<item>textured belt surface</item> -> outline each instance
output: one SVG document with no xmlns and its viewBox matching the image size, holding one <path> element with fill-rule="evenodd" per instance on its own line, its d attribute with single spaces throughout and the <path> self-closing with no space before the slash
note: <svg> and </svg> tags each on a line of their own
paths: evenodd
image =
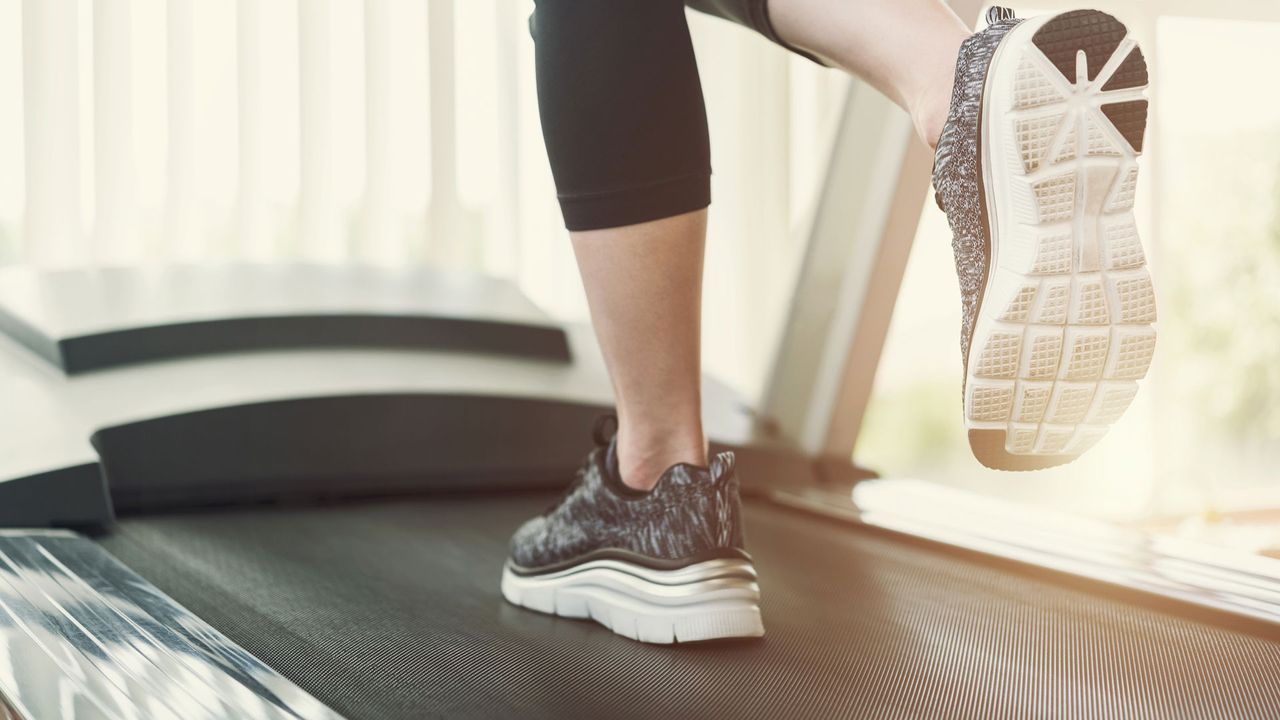
<svg viewBox="0 0 1280 720">
<path fill-rule="evenodd" d="M 105 542 L 109 549 L 241 645 L 349 718 L 484 717 L 987 717 L 998 716 L 1213 717 L 1280 717 L 1280 643 L 1100 596 L 1062 584 L 756 502 L 745 506 L 746 538 L 758 572 L 766 634 L 762 639 L 659 648 L 626 640 L 592 623 L 531 613 L 503 602 L 498 585 L 511 531 L 545 507 L 547 496 L 489 495 L 288 510 L 262 509 L 128 520 Z"/>
</svg>

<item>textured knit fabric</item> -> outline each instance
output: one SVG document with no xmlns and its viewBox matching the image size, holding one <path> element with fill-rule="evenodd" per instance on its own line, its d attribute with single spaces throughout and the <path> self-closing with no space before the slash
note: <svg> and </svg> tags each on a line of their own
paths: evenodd
<svg viewBox="0 0 1280 720">
<path fill-rule="evenodd" d="M 561 502 L 544 514 L 525 523 L 513 536 L 510 547 L 511 561 L 526 569 L 566 562 L 598 550 L 623 550 L 660 560 L 680 560 L 722 549 L 743 547 L 738 479 L 732 453 L 719 453 L 708 469 L 680 463 L 668 469 L 651 492 L 640 492 L 624 486 L 608 471 L 606 459 L 612 446 L 608 447 L 598 447 L 589 454 L 573 485 Z"/>
<path fill-rule="evenodd" d="M 957 61 L 953 93 L 948 117 L 936 150 L 933 182 L 938 203 L 945 212 L 953 234 L 953 249 L 962 297 L 961 351 L 963 360 L 967 360 L 981 294 L 985 287 L 990 251 L 990 234 L 985 213 L 979 140 L 984 87 L 992 56 L 1004 36 L 1020 22 L 1003 9 L 993 8 L 996 12 L 988 16 L 993 22 L 984 30 L 974 34 L 962 44 Z"/>
</svg>

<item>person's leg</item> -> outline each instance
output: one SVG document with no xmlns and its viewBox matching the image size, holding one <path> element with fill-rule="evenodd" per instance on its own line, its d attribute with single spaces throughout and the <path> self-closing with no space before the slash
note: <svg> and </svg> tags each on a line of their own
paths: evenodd
<svg viewBox="0 0 1280 720">
<path fill-rule="evenodd" d="M 500 587 L 507 602 L 539 612 L 593 620 L 626 637 L 656 644 L 763 635 L 755 570 L 744 548 L 738 481 L 731 452 L 708 458 L 701 422 L 700 381 L 700 306 L 707 205 L 710 201 L 710 144 L 698 73 L 681 0 L 538 0 L 533 20 L 540 111 L 549 160 L 617 403 L 618 433 L 606 438 L 597 425 L 597 447 L 590 451 L 572 483 L 557 503 L 515 530 Z M 682 598 L 676 606 L 669 599 L 676 590 Z"/>
<path fill-rule="evenodd" d="M 666 469 L 679 462 L 706 466 L 706 444 L 700 419 L 700 299 L 706 213 L 710 198 L 710 156 L 705 110 L 683 4 L 678 0 L 539 0 L 530 25 L 535 39 L 539 104 L 543 131 L 560 202 L 572 239 L 596 331 L 615 392 L 619 421 L 617 460 L 621 479 L 632 488 L 650 489 Z"/>
<path fill-rule="evenodd" d="M 572 240 L 596 332 L 612 380 L 619 418 L 617 450 L 618 470 L 624 483 L 638 489 L 650 489 L 666 469 L 679 462 L 706 466 L 706 443 L 701 423 L 700 360 L 700 314 L 706 210 L 630 226 L 572 233 Z"/>
<path fill-rule="evenodd" d="M 546 143 L 565 219 L 571 232 L 596 331 L 613 383 L 619 413 L 618 468 L 624 483 L 645 490 L 673 463 L 706 464 L 706 443 L 700 420 L 699 330 L 701 274 L 710 168 L 705 112 L 692 46 L 680 0 L 539 0 L 532 24 L 536 45 L 539 104 Z M 827 0 L 692 0 L 689 5 L 746 24 L 798 51 L 806 50 L 869 80 L 911 111 L 925 140 L 933 144 L 945 113 L 956 49 L 967 30 L 939 0 L 869 0 L 866 4 Z M 912 42 L 903 42 L 894 25 L 910 29 Z"/>
<path fill-rule="evenodd" d="M 936 145 L 945 122 L 952 92 L 957 56 L 961 44 L 972 32 L 942 0 L 859 0 L 853 3 L 842 0 L 768 0 L 770 17 L 781 38 L 870 83 L 911 114 L 918 136 L 931 147 Z"/>
<path fill-rule="evenodd" d="M 751 27 L 784 46 L 866 80 L 909 113 L 921 139 L 932 147 L 936 145 L 946 118 L 960 43 L 972 32 L 942 0 L 688 0 L 689 6 Z"/>
</svg>

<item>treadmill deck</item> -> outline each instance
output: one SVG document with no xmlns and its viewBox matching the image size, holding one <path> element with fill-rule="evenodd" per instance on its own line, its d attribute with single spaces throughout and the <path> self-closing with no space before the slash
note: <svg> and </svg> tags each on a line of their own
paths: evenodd
<svg viewBox="0 0 1280 720">
<path fill-rule="evenodd" d="M 128 518 L 99 542 L 130 567 L 275 670 L 350 720 L 438 717 L 766 717 L 931 716 L 964 717 L 1071 715 L 1280 717 L 1280 641 L 1193 621 L 953 554 L 752 500 L 746 508 L 748 543 L 760 574 L 766 635 L 764 639 L 653 647 L 619 637 L 593 623 L 546 616 L 506 605 L 497 589 L 508 537 L 519 523 L 547 506 L 549 495 L 446 496 L 326 506 L 246 509 Z"/>
</svg>

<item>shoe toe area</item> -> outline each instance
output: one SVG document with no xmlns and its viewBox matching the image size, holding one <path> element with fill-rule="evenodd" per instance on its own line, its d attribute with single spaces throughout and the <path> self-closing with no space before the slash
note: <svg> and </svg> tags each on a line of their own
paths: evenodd
<svg viewBox="0 0 1280 720">
<path fill-rule="evenodd" d="M 523 523 L 512 536 L 509 546 L 510 559 L 517 564 L 527 567 L 537 565 L 536 557 L 543 544 L 543 539 L 546 535 L 546 518 L 539 516 L 531 519 Z"/>
</svg>

